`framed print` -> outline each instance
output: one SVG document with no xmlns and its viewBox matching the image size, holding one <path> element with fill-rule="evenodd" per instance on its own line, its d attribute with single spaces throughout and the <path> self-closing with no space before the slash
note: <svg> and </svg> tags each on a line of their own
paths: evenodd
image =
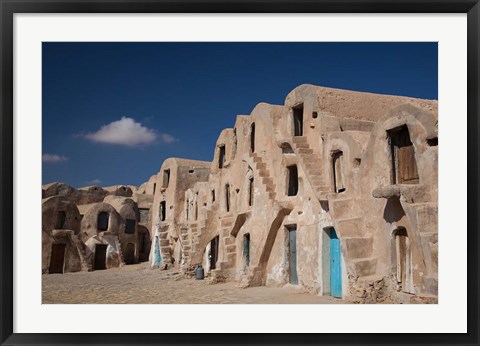
<svg viewBox="0 0 480 346">
<path fill-rule="evenodd" d="M 222 2 L 122 1 L 1 1 L 2 35 L 1 69 L 2 139 L 1 172 L 2 344 L 251 344 L 478 344 L 478 238 L 477 199 L 479 60 L 479 1 L 406 2 L 402 1 Z"/>
</svg>

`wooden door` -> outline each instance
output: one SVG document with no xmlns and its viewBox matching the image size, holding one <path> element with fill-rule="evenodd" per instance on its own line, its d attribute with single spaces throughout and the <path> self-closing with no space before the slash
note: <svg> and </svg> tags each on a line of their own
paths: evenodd
<svg viewBox="0 0 480 346">
<path fill-rule="evenodd" d="M 64 273 L 64 269 L 65 255 L 66 245 L 64 244 L 52 244 L 51 256 L 50 260 L 49 273 Z"/>
<path fill-rule="evenodd" d="M 335 230 L 332 228 L 330 232 L 330 294 L 334 297 L 342 298 L 342 282 L 341 259 L 341 252 L 340 241 L 337 236 Z"/>
</svg>

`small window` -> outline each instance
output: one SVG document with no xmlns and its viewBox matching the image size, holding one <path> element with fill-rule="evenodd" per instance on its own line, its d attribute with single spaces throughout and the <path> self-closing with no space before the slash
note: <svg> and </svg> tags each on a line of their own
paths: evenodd
<svg viewBox="0 0 480 346">
<path fill-rule="evenodd" d="M 397 128 L 387 131 L 390 144 L 392 169 L 392 184 L 419 184 L 419 178 L 415 156 L 415 149 L 411 141 L 407 125 L 404 125 Z"/>
<path fill-rule="evenodd" d="M 166 201 L 161 201 L 160 204 L 160 219 L 161 221 L 165 221 L 166 219 Z"/>
<path fill-rule="evenodd" d="M 194 208 L 195 216 L 195 220 L 198 220 L 198 191 L 195 196 L 195 210 Z"/>
<path fill-rule="evenodd" d="M 255 123 L 253 123 L 251 124 L 250 137 L 250 148 L 252 153 L 256 152 L 255 151 Z"/>
<path fill-rule="evenodd" d="M 215 201 L 215 192 L 214 188 L 211 192 L 212 200 L 212 205 Z"/>
<path fill-rule="evenodd" d="M 430 146 L 438 146 L 438 137 L 434 137 L 434 138 L 427 139 L 427 144 Z"/>
<path fill-rule="evenodd" d="M 318 117 L 318 113 L 316 112 L 312 112 L 312 118 L 315 119 Z"/>
<path fill-rule="evenodd" d="M 55 229 L 64 229 L 65 225 L 66 217 L 66 212 L 64 211 L 58 211 L 57 213 L 57 217 L 56 222 Z"/>
<path fill-rule="evenodd" d="M 226 211 L 229 212 L 230 210 L 230 187 L 228 183 L 226 186 L 225 184 L 225 199 Z"/>
<path fill-rule="evenodd" d="M 248 233 L 244 235 L 243 240 L 243 252 L 244 266 L 245 268 L 249 267 L 250 263 L 250 234 Z"/>
<path fill-rule="evenodd" d="M 187 171 L 189 172 L 189 174 L 193 174 L 194 172 L 193 168 L 192 170 Z"/>
<path fill-rule="evenodd" d="M 249 194 L 248 205 L 251 206 L 253 205 L 254 197 L 254 179 L 252 176 L 249 180 Z"/>
<path fill-rule="evenodd" d="M 154 183 L 153 188 L 153 195 L 155 195 L 156 189 L 156 183 Z"/>
<path fill-rule="evenodd" d="M 218 168 L 222 169 L 224 165 L 225 161 L 225 147 L 224 145 L 219 147 L 218 165 Z"/>
<path fill-rule="evenodd" d="M 293 112 L 294 132 L 294 136 L 303 136 L 303 114 L 304 110 L 303 108 L 303 104 L 300 104 L 300 105 L 293 107 Z"/>
<path fill-rule="evenodd" d="M 167 188 L 169 184 L 170 176 L 170 169 L 166 169 L 165 171 L 164 169 L 163 176 L 163 188 Z"/>
<path fill-rule="evenodd" d="M 343 152 L 341 151 L 337 151 L 332 154 L 333 174 L 334 191 L 337 193 L 341 193 L 345 191 L 346 190 L 345 186 L 345 182 L 343 168 Z"/>
<path fill-rule="evenodd" d="M 136 224 L 136 220 L 132 219 L 127 219 L 126 222 L 125 229 L 125 233 L 128 234 L 134 234 L 135 232 Z"/>
<path fill-rule="evenodd" d="M 296 165 L 292 165 L 287 167 L 288 171 L 288 191 L 287 189 L 288 196 L 296 196 L 298 192 L 298 174 L 297 167 Z"/>
<path fill-rule="evenodd" d="M 98 214 L 97 223 L 97 230 L 100 231 L 106 231 L 108 230 L 109 220 L 109 214 L 106 212 L 101 212 Z"/>
<path fill-rule="evenodd" d="M 190 220 L 189 219 L 189 203 L 190 203 L 188 199 L 186 201 L 185 217 L 186 221 Z"/>
</svg>

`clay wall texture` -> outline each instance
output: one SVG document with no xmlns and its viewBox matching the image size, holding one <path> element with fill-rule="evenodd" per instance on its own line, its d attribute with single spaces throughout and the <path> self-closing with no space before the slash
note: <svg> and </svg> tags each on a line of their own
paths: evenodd
<svg viewBox="0 0 480 346">
<path fill-rule="evenodd" d="M 196 265 L 202 264 L 210 275 L 235 280 L 243 287 L 258 285 L 279 286 L 294 284 L 316 294 L 332 294 L 332 282 L 341 286 L 341 298 L 361 302 L 392 302 L 435 301 L 437 295 L 438 243 L 438 101 L 349 91 L 302 84 L 288 94 L 283 105 L 258 104 L 249 115 L 238 115 L 233 127 L 222 131 L 218 137 L 211 162 L 171 158 L 163 162 L 160 171 L 140 187 L 91 188 L 79 191 L 58 183 L 43 186 L 43 196 L 69 198 L 73 207 L 78 204 L 83 217 L 81 224 L 72 226 L 89 249 L 92 241 L 104 241 L 94 228 L 98 211 L 108 208 L 112 220 L 110 233 L 118 238 L 118 257 L 121 264 L 123 243 L 135 241 L 125 239 L 123 219 L 134 217 L 139 222 L 139 208 L 148 209 L 148 220 L 145 224 L 151 238 L 150 261 L 153 267 L 169 268 L 174 266 L 189 274 Z M 339 257 L 332 262 L 332 250 L 339 243 Z M 339 272 L 332 276 L 330 265 L 339 266 Z M 294 233 L 296 238 L 294 246 L 290 240 Z"/>
</svg>

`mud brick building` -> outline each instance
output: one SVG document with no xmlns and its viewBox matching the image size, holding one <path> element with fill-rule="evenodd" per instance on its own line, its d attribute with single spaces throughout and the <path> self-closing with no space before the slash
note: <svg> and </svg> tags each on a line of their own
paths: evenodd
<svg viewBox="0 0 480 346">
<path fill-rule="evenodd" d="M 77 248 L 81 262 L 93 263 L 94 244 L 108 245 L 107 255 L 113 265 L 126 262 L 127 257 L 133 262 L 146 253 L 138 244 L 150 244 L 149 256 L 152 267 L 169 268 L 176 267 L 187 273 L 200 263 L 209 274 L 237 281 L 243 287 L 261 285 L 274 286 L 297 285 L 309 292 L 362 302 L 381 302 L 387 297 L 396 302 L 434 302 L 437 295 L 438 235 L 438 106 L 436 101 L 301 85 L 288 94 L 283 105 L 258 104 L 249 115 L 238 115 L 233 127 L 222 131 L 216 143 L 212 163 L 172 158 L 163 163 L 159 172 L 137 189 L 130 187 L 131 196 L 124 196 L 120 190 L 96 192 L 97 200 L 78 190 L 53 194 L 52 187 L 44 186 L 44 220 L 61 211 L 68 212 L 70 234 L 61 233 L 50 221 L 44 223 L 44 268 L 57 239 L 74 239 L 68 249 Z M 142 224 L 144 237 L 128 238 L 125 231 L 128 221 L 136 217 L 135 234 Z M 98 230 L 101 212 L 109 214 L 116 229 Z M 77 264 L 67 268 L 79 268 Z"/>
</svg>

